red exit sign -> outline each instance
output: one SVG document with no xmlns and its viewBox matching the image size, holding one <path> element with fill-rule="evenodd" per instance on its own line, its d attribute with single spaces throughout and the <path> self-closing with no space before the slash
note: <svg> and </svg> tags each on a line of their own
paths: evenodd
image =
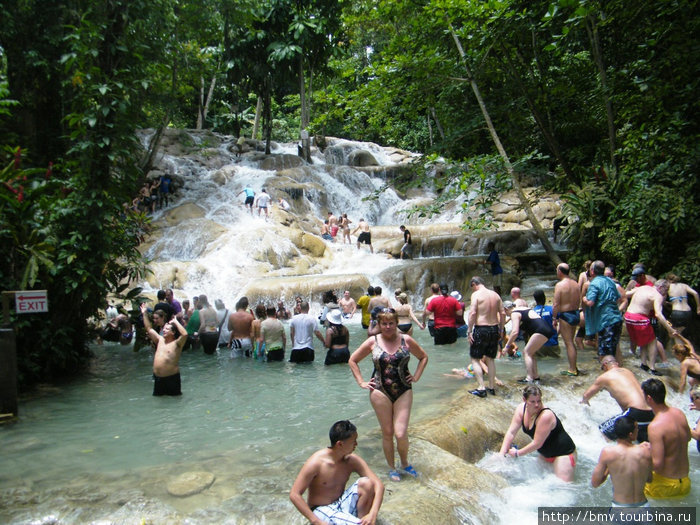
<svg viewBox="0 0 700 525">
<path fill-rule="evenodd" d="M 38 313 L 48 312 L 48 296 L 46 290 L 34 290 L 32 291 L 19 291 L 15 292 L 15 310 L 17 314 Z"/>
</svg>

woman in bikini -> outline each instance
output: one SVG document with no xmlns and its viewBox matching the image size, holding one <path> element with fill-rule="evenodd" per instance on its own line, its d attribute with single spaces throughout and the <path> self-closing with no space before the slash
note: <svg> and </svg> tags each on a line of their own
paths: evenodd
<svg viewBox="0 0 700 525">
<path fill-rule="evenodd" d="M 680 332 L 690 325 L 694 317 L 694 313 L 700 314 L 700 300 L 697 292 L 687 284 L 681 283 L 679 278 L 676 274 L 668 273 L 666 279 L 670 282 L 667 301 L 671 303 L 671 313 L 668 319 L 674 328 Z M 689 294 L 695 300 L 696 312 L 692 310 L 688 300 Z M 680 339 L 675 342 L 680 344 Z"/>
<path fill-rule="evenodd" d="M 385 457 L 390 468 L 389 477 L 392 481 L 400 481 L 400 472 L 395 468 L 394 445 L 394 437 L 400 460 L 402 473 L 417 478 L 417 473 L 408 461 L 408 452 L 409 444 L 407 432 L 413 398 L 412 385 L 420 379 L 428 360 L 427 354 L 413 338 L 398 332 L 398 316 L 392 308 L 384 308 L 377 316 L 380 329 L 380 333 L 367 339 L 350 357 L 349 365 L 355 379 L 360 387 L 369 390 L 371 403 L 375 411 L 382 433 L 382 444 Z M 374 364 L 374 372 L 370 381 L 364 381 L 358 363 L 371 354 Z M 409 373 L 408 364 L 411 354 L 419 360 L 414 374 Z"/>
<path fill-rule="evenodd" d="M 502 456 L 520 457 L 536 450 L 546 462 L 553 464 L 555 475 L 566 482 L 572 482 L 574 477 L 576 462 L 576 448 L 574 442 L 564 429 L 561 422 L 551 409 L 544 407 L 541 398 L 541 390 L 535 385 L 528 385 L 523 391 L 523 402 L 516 407 L 510 426 L 504 437 L 500 451 Z M 533 440 L 521 449 L 512 445 L 519 428 Z"/>
<path fill-rule="evenodd" d="M 408 304 L 408 299 L 405 293 L 401 292 L 396 297 L 399 303 L 395 310 L 398 317 L 398 329 L 403 334 L 412 335 L 413 331 L 412 324 L 414 322 L 419 326 L 422 331 L 426 326 L 417 319 L 410 304 Z"/>
<path fill-rule="evenodd" d="M 684 342 L 681 344 L 675 344 L 673 347 L 674 353 L 680 364 L 680 373 L 678 390 L 681 394 L 685 389 L 687 378 L 691 388 L 700 384 L 700 361 L 699 357 L 695 352 L 692 343 L 684 337 L 679 335 L 679 338 Z"/>
</svg>

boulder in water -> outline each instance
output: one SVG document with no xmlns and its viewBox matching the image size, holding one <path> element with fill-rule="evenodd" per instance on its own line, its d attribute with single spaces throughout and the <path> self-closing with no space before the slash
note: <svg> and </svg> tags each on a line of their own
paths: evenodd
<svg viewBox="0 0 700 525">
<path fill-rule="evenodd" d="M 371 166 L 377 166 L 380 164 L 373 155 L 369 151 L 365 150 L 361 150 L 357 149 L 359 150 L 354 150 L 349 154 L 347 162 L 350 166 L 366 167 Z"/>
<path fill-rule="evenodd" d="M 200 493 L 210 487 L 215 482 L 215 475 L 209 472 L 199 471 L 194 471 L 181 474 L 167 485 L 167 490 L 170 495 L 178 497 L 185 497 Z"/>
</svg>

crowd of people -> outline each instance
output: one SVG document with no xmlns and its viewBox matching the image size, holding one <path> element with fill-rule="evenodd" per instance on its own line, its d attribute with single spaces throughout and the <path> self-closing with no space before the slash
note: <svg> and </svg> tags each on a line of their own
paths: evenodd
<svg viewBox="0 0 700 525">
<path fill-rule="evenodd" d="M 567 368 L 560 372 L 563 377 L 579 377 L 578 357 L 586 344 L 595 348 L 602 372 L 583 394 L 582 404 L 605 389 L 618 404 L 621 412 L 600 425 L 601 433 L 616 443 L 602 450 L 591 481 L 594 487 L 612 479 L 614 505 L 637 507 L 648 505 L 648 499 L 687 495 L 690 489 L 687 445 L 691 438 L 698 439 L 700 428 L 691 430 L 682 411 L 666 404 L 666 384 L 653 376 L 641 383 L 624 364 L 619 342 L 624 323 L 632 343 L 631 353 L 639 351 L 640 371 L 656 376 L 656 356 L 664 349 L 663 333 L 675 341 L 674 352 L 680 363 L 680 392 L 690 383 L 693 406 L 700 408 L 700 360 L 690 339 L 681 334 L 694 318 L 684 313 L 674 318 L 686 321 L 684 326 L 670 323 L 663 312 L 688 304 L 688 295 L 695 300 L 694 292 L 679 286 L 675 300 L 668 297 L 671 281 L 650 277 L 642 266 L 634 267 L 630 283 L 625 288 L 612 277 L 614 270 L 594 260 L 575 281 L 566 262 L 557 266 L 553 302 L 550 307 L 542 290 L 537 290 L 530 305 L 517 288 L 511 289 L 511 300 L 504 301 L 487 283 L 488 278 L 474 277 L 469 282 L 471 294 L 468 305 L 446 284 L 433 283 L 418 316 L 406 291 L 396 290 L 392 300 L 376 285 L 355 300 L 348 289 L 338 298 L 333 290 L 323 294 L 321 315 L 311 315 L 309 302 L 297 296 L 291 313 L 282 301 L 252 307 L 246 297 L 240 298 L 231 312 L 219 299 L 212 306 L 204 294 L 179 304 L 171 290 L 159 290 L 154 308 L 141 307 L 146 335 L 155 347 L 153 366 L 154 395 L 181 395 L 179 360 L 183 350 L 201 348 L 205 353 L 300 363 L 315 361 L 315 338 L 324 346 L 326 366 L 346 363 L 359 388 L 366 389 L 381 431 L 383 449 L 391 482 L 419 475 L 409 460 L 408 429 L 413 398 L 413 385 L 419 381 L 428 362 L 428 354 L 412 336 L 415 329 L 428 329 L 435 345 L 453 345 L 463 336 L 469 344 L 469 372 L 459 376 L 475 379 L 477 387 L 469 392 L 481 399 L 497 395 L 497 359 L 522 354 L 526 372 L 522 402 L 515 409 L 499 453 L 514 459 L 535 452 L 553 467 L 554 474 L 566 482 L 574 479 L 577 461 L 576 445 L 555 413 L 544 405 L 536 354 L 543 347 L 557 345 L 560 335 L 566 349 Z M 306 518 L 342 523 L 332 516 L 355 515 L 374 523 L 385 487 L 364 461 L 353 454 L 358 433 L 350 421 L 339 421 L 331 431 L 331 446 L 313 455 L 302 468 L 290 494 L 293 503 Z M 359 344 L 351 344 L 347 323 L 357 314 L 366 333 Z M 370 355 L 375 369 L 369 379 L 364 377 L 358 364 Z M 532 439 L 525 447 L 514 446 L 519 428 Z M 353 471 L 362 477 L 345 492 L 345 484 Z M 116 314 L 108 322 L 120 330 Z M 416 367 L 408 367 L 413 356 Z"/>
</svg>

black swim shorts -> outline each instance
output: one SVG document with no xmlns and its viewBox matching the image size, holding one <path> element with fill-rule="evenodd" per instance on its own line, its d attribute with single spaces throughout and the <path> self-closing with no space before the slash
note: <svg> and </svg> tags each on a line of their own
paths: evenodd
<svg viewBox="0 0 700 525">
<path fill-rule="evenodd" d="M 499 325 L 493 325 L 491 326 L 475 326 L 472 334 L 473 336 L 473 342 L 470 347 L 470 357 L 476 359 L 480 359 L 485 356 L 491 358 L 495 358 L 498 351 L 498 344 L 500 337 Z"/>
</svg>

